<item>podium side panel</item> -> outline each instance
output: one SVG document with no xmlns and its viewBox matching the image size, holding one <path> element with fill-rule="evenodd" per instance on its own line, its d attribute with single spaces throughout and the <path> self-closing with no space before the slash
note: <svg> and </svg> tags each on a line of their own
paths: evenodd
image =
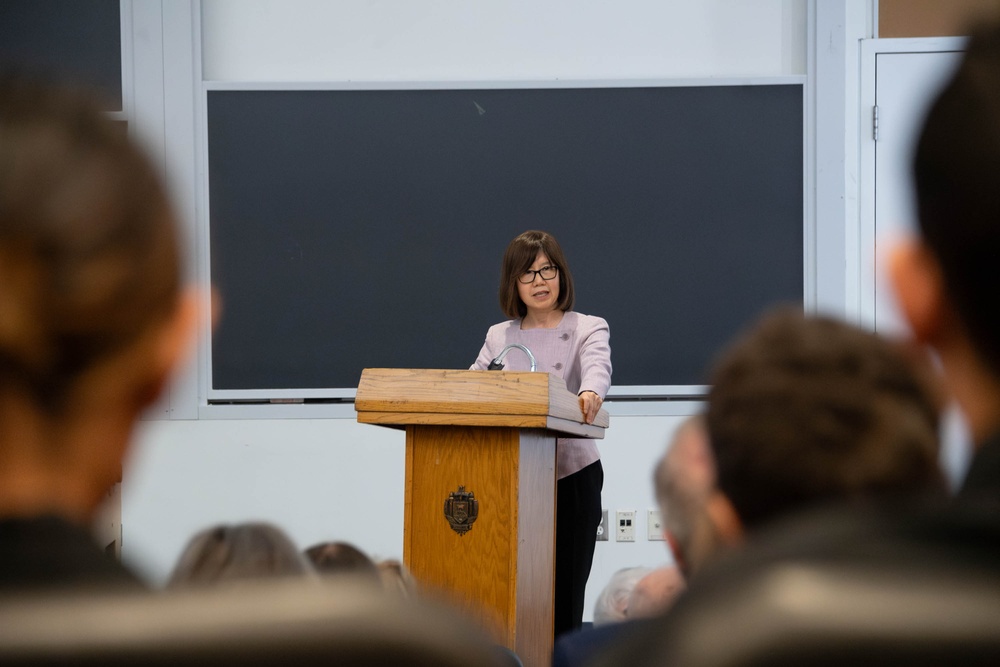
<svg viewBox="0 0 1000 667">
<path fill-rule="evenodd" d="M 516 631 L 515 650 L 526 665 L 547 665 L 551 661 L 554 626 L 554 575 L 556 476 L 556 439 L 553 433 L 538 429 L 521 430 L 518 496 L 518 546 L 516 586 Z"/>
<path fill-rule="evenodd" d="M 404 509 L 403 550 L 403 561 L 409 569 L 411 560 L 410 556 L 411 550 L 411 536 L 413 535 L 412 514 L 413 455 L 413 448 L 411 444 L 414 426 L 406 426 L 405 466 Z"/>
</svg>

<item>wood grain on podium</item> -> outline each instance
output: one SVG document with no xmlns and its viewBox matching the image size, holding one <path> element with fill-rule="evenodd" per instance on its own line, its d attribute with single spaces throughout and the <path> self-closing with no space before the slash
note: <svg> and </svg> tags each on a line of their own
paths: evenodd
<svg viewBox="0 0 1000 667">
<path fill-rule="evenodd" d="M 355 406 L 359 422 L 389 425 L 418 424 L 447 424 L 475 426 L 509 426 L 521 428 L 553 428 L 567 435 L 601 438 L 610 421 L 606 410 L 599 411 L 593 425 L 582 424 L 579 398 L 567 390 L 565 383 L 561 378 L 546 373 L 433 369 L 365 369 L 356 393 Z"/>
</svg>

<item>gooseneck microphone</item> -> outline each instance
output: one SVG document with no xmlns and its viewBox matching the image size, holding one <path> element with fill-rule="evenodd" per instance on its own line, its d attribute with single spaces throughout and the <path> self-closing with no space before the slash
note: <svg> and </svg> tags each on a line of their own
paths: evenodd
<svg viewBox="0 0 1000 667">
<path fill-rule="evenodd" d="M 502 362 L 509 351 L 514 348 L 520 349 L 526 354 L 530 361 L 530 371 L 534 372 L 536 369 L 536 361 L 534 356 L 530 350 L 524 345 L 515 343 L 506 346 L 496 358 L 491 361 L 487 369 L 488 370 L 501 370 L 505 367 Z"/>
</svg>

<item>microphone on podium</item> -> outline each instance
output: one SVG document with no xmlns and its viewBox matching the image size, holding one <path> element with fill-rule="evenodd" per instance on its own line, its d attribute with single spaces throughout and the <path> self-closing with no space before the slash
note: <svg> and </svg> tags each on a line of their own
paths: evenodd
<svg viewBox="0 0 1000 667">
<path fill-rule="evenodd" d="M 524 345 L 515 343 L 505 346 L 500 354 L 490 362 L 487 370 L 501 370 L 505 367 L 502 362 L 509 351 L 514 348 L 520 349 L 526 354 L 530 361 L 530 371 L 534 372 L 536 369 L 536 359 L 530 350 Z"/>
</svg>

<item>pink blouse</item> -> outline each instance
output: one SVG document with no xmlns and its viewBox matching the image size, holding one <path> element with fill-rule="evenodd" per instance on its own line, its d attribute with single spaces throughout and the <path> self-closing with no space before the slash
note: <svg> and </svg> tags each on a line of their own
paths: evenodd
<svg viewBox="0 0 1000 667">
<path fill-rule="evenodd" d="M 558 326 L 550 329 L 539 328 L 522 330 L 520 318 L 493 325 L 488 331 L 484 345 L 471 369 L 486 370 L 489 364 L 507 345 L 518 343 L 527 347 L 536 358 L 536 371 L 551 373 L 565 380 L 568 390 L 578 394 L 583 391 L 593 391 L 603 399 L 611 385 L 610 337 L 608 323 L 602 318 L 569 311 L 565 313 Z M 591 439 L 561 438 L 557 441 L 557 477 L 561 478 L 576 472 L 598 460 L 600 455 L 595 441 Z M 530 361 L 521 350 L 513 349 L 504 358 L 505 370 L 530 371 Z"/>
</svg>

